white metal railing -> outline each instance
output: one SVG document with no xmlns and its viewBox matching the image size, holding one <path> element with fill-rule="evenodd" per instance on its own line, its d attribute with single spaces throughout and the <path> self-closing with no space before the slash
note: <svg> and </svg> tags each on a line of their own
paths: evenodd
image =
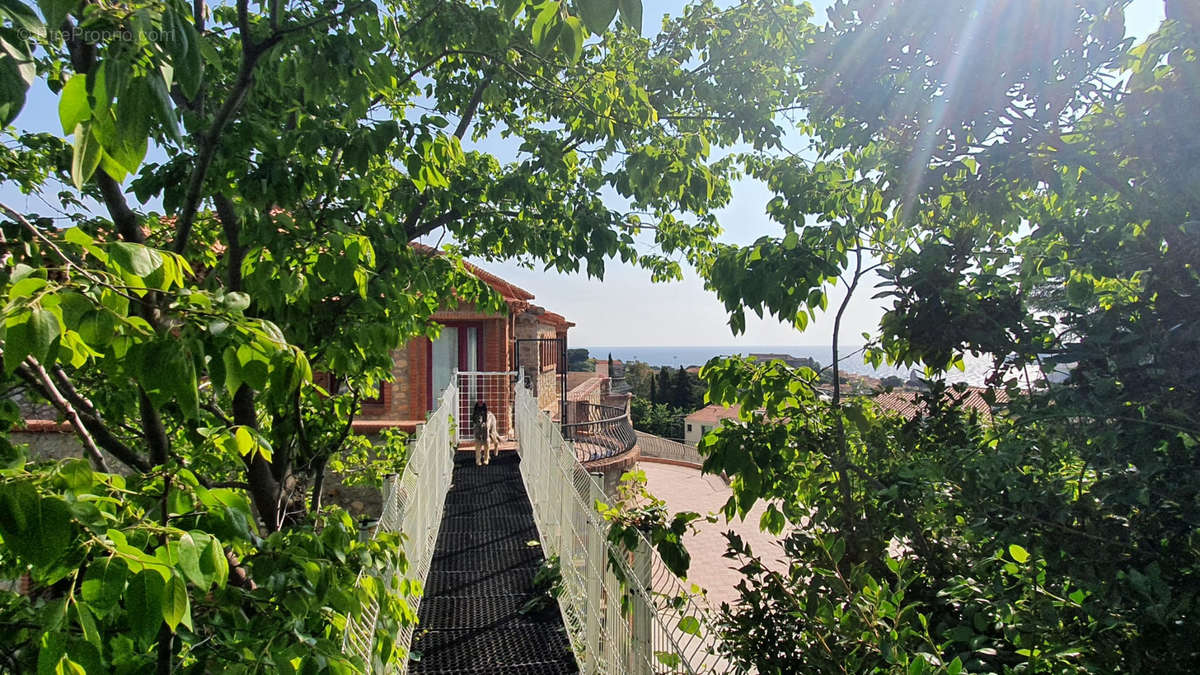
<svg viewBox="0 0 1200 675">
<path fill-rule="evenodd" d="M 524 387 L 516 387 L 516 422 L 522 475 L 546 557 L 558 556 L 563 586 L 558 602 L 582 673 L 644 675 L 652 673 L 694 673 L 719 671 L 719 662 L 714 653 L 712 624 L 707 610 L 665 566 L 644 538 L 632 560 L 606 540 L 606 527 L 594 504 L 607 499 L 599 482 L 578 463 L 574 449 L 563 438 L 558 426 L 539 410 L 536 401 Z M 608 564 L 611 555 L 630 582 L 624 588 Z"/>
<path fill-rule="evenodd" d="M 403 577 L 393 572 L 380 581 L 387 593 L 400 593 L 402 579 L 414 582 L 406 599 L 415 616 L 419 609 L 422 589 L 428 574 L 453 470 L 455 414 L 458 410 L 458 388 L 451 382 L 442 394 L 440 405 L 429 417 L 412 442 L 407 463 L 400 477 L 391 477 L 385 486 L 382 514 L 371 536 L 381 531 L 402 533 L 405 537 L 403 546 L 408 565 Z M 375 595 L 357 619 L 348 620 L 343 639 L 343 652 L 360 657 L 368 665 L 371 672 L 406 672 L 408 659 L 403 657 L 402 663 L 382 664 L 374 654 L 374 639 L 379 610 L 379 598 Z M 414 625 L 403 626 L 394 642 L 406 655 L 411 642 Z"/>
<path fill-rule="evenodd" d="M 699 453 L 696 447 L 637 430 L 636 434 L 640 457 L 648 459 L 663 459 L 699 467 L 703 466 L 704 458 Z"/>
<path fill-rule="evenodd" d="M 457 426 L 458 441 L 472 441 L 474 432 L 472 416 L 472 409 L 476 402 L 483 402 L 497 419 L 498 433 L 503 437 L 511 437 L 513 426 L 513 392 L 518 373 L 514 371 L 510 372 L 458 371 L 454 377 L 459 393 L 458 428 Z"/>
</svg>

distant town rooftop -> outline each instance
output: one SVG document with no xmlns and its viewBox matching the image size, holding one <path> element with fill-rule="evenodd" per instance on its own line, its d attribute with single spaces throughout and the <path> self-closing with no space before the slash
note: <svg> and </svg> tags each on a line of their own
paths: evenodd
<svg viewBox="0 0 1200 675">
<path fill-rule="evenodd" d="M 716 424 L 726 419 L 734 419 L 738 418 L 740 411 L 739 405 L 727 406 L 723 406 L 714 404 L 705 407 L 690 414 L 685 417 L 686 421 L 694 423 L 707 424 Z"/>
<path fill-rule="evenodd" d="M 920 392 L 908 391 L 894 391 L 877 394 L 873 399 L 876 404 L 885 410 L 897 413 L 903 417 L 911 420 L 925 413 L 926 404 L 920 398 Z M 974 409 L 989 420 L 993 414 L 993 406 L 984 397 L 985 388 L 969 387 L 961 393 L 949 388 L 945 395 L 946 400 L 956 402 L 964 408 Z M 995 390 L 995 404 L 1004 404 L 1009 402 L 1009 398 L 1004 390 Z"/>
</svg>

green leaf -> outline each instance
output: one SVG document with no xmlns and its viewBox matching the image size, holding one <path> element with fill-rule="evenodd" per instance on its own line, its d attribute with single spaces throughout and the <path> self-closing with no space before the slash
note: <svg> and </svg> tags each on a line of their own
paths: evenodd
<svg viewBox="0 0 1200 675">
<path fill-rule="evenodd" d="M 551 33 L 551 29 L 558 24 L 558 19 L 560 11 L 560 2 L 547 2 L 542 7 L 532 26 L 532 36 L 535 47 L 541 48 L 548 37 Z"/>
<path fill-rule="evenodd" d="M 31 314 L 28 324 L 28 336 L 31 348 L 27 353 L 33 355 L 41 361 L 46 362 L 50 355 L 50 348 L 54 340 L 61 334 L 61 330 L 58 319 L 50 312 L 40 307 L 36 307 L 31 310 Z"/>
<path fill-rule="evenodd" d="M 13 20 L 14 24 L 18 25 L 34 36 L 44 38 L 46 34 L 45 26 L 32 9 L 19 0 L 0 0 L 0 15 L 6 15 Z"/>
<path fill-rule="evenodd" d="M 680 656 L 674 652 L 660 651 L 655 651 L 655 657 L 658 662 L 671 669 L 676 669 L 682 664 L 682 660 Z"/>
<path fill-rule="evenodd" d="M 46 632 L 41 636 L 37 659 L 37 675 L 53 675 L 59 672 L 60 663 L 66 659 L 67 638 L 65 634 L 57 632 Z"/>
<path fill-rule="evenodd" d="M 74 131 L 74 148 L 71 171 L 72 180 L 76 188 L 80 189 L 91 177 L 100 163 L 102 155 L 102 147 L 92 133 L 89 123 L 76 124 Z"/>
<path fill-rule="evenodd" d="M 235 394 L 242 383 L 241 368 L 236 349 L 232 346 L 225 349 L 222 355 L 222 362 L 224 366 L 225 378 L 225 386 L 231 395 Z"/>
<path fill-rule="evenodd" d="M 162 256 L 156 251 L 146 246 L 138 244 L 123 242 L 114 242 L 109 244 L 108 251 L 111 258 L 119 267 L 139 277 L 146 277 L 162 266 Z"/>
<path fill-rule="evenodd" d="M 685 633 L 697 636 L 700 636 L 700 623 L 698 619 L 692 616 L 685 616 L 680 619 L 678 626 L 679 630 Z"/>
<path fill-rule="evenodd" d="M 79 624 L 85 640 L 98 648 L 102 648 L 103 642 L 95 622 L 95 618 L 87 605 L 76 602 L 74 606 L 77 618 Z"/>
<path fill-rule="evenodd" d="M 567 17 L 559 34 L 559 44 L 572 62 L 576 62 L 581 58 L 583 46 L 586 35 L 583 25 L 577 17 Z"/>
<path fill-rule="evenodd" d="M 61 124 L 64 134 L 73 133 L 77 127 L 91 118 L 92 113 L 88 99 L 86 83 L 86 75 L 76 73 L 66 84 L 61 91 L 58 110 Z"/>
<path fill-rule="evenodd" d="M 69 507 L 65 501 L 56 497 L 40 496 L 31 481 L 17 481 L 0 485 L 0 532 L 4 546 L 35 567 L 35 571 L 48 567 L 63 556 L 74 537 L 74 530 Z"/>
<path fill-rule="evenodd" d="M 592 33 L 598 35 L 604 32 L 614 19 L 618 8 L 619 0 L 580 0 L 579 9 L 583 22 Z"/>
<path fill-rule="evenodd" d="M 1028 561 L 1030 557 L 1029 553 L 1021 546 L 1016 544 L 1012 544 L 1008 547 L 1008 551 L 1011 557 L 1017 562 L 1023 564 Z"/>
<path fill-rule="evenodd" d="M 128 567 L 121 557 L 115 555 L 94 561 L 89 565 L 81 586 L 81 597 L 97 615 L 103 616 L 116 607 L 124 593 L 129 573 Z"/>
<path fill-rule="evenodd" d="M 38 0 L 38 5 L 45 19 L 45 24 L 50 30 L 52 35 L 58 34 L 59 31 L 68 14 L 77 7 L 78 3 L 73 0 Z"/>
<path fill-rule="evenodd" d="M 219 588 L 224 588 L 228 578 L 228 562 L 220 541 L 214 536 L 210 536 L 200 558 L 200 567 L 203 575 Z"/>
<path fill-rule="evenodd" d="M 5 125 L 9 124 L 23 108 L 28 90 L 37 74 L 36 66 L 27 41 L 21 36 L 8 29 L 0 28 L 0 121 Z M 21 15 L 27 19 L 29 15 L 17 12 L 14 20 L 18 23 L 22 22 Z M 39 29 L 30 31 L 36 34 L 43 31 Z"/>
<path fill-rule="evenodd" d="M 643 9 L 641 0 L 619 0 L 619 8 L 622 22 L 629 26 L 639 33 L 642 31 L 642 13 Z"/>
<path fill-rule="evenodd" d="M 770 504 L 761 516 L 759 525 L 760 529 L 771 533 L 777 535 L 781 533 L 786 524 L 786 517 L 778 510 L 774 504 Z"/>
<path fill-rule="evenodd" d="M 165 583 L 161 573 L 152 569 L 144 569 L 131 580 L 125 598 L 126 612 L 133 634 L 146 644 L 154 640 L 164 619 L 164 593 Z"/>
<path fill-rule="evenodd" d="M 42 277 L 32 276 L 28 276 L 11 285 L 8 295 L 10 302 L 22 298 L 32 297 L 35 292 L 47 286 L 48 281 Z"/>
<path fill-rule="evenodd" d="M 195 97 L 199 90 L 203 79 L 204 65 L 200 43 L 201 38 L 193 25 L 186 17 L 170 11 L 169 15 L 173 18 L 172 25 L 175 31 L 184 37 L 179 41 L 184 43 L 186 48 L 175 60 L 175 72 L 177 81 L 185 96 L 190 99 Z"/>
<path fill-rule="evenodd" d="M 249 427 L 243 426 L 236 427 L 234 438 L 238 455 L 247 456 L 257 447 L 257 443 Z"/>
<path fill-rule="evenodd" d="M 161 616 L 170 628 L 174 632 L 181 621 L 190 624 L 190 603 L 185 582 L 177 575 L 172 575 L 167 581 L 161 596 Z"/>
<path fill-rule="evenodd" d="M 169 88 L 160 73 L 156 71 L 150 73 L 142 80 L 152 101 L 155 113 L 168 137 L 177 144 L 182 144 L 183 140 L 169 94 Z"/>
<path fill-rule="evenodd" d="M 514 21 L 525 6 L 525 0 L 501 0 L 500 7 L 502 14 L 507 21 Z"/>
<path fill-rule="evenodd" d="M 187 579 L 196 586 L 202 589 L 207 589 L 212 580 L 201 571 L 200 562 L 202 547 L 190 533 L 185 532 L 180 536 L 177 546 L 178 565 Z"/>
</svg>

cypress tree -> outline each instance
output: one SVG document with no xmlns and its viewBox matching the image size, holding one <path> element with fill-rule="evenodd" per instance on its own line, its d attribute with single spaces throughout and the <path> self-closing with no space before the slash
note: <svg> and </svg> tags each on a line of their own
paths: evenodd
<svg viewBox="0 0 1200 675">
<path fill-rule="evenodd" d="M 672 384 L 671 399 L 674 406 L 686 410 L 691 410 L 692 399 L 691 386 L 688 372 L 681 365 L 676 373 Z"/>
<path fill-rule="evenodd" d="M 664 366 L 658 372 L 657 382 L 658 402 L 666 403 L 673 406 L 674 400 L 672 386 L 672 380 L 669 368 Z"/>
</svg>

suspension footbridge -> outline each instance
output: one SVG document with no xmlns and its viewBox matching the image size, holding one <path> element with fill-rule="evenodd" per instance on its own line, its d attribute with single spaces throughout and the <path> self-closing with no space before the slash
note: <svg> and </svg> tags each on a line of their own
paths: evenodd
<svg viewBox="0 0 1200 675">
<path fill-rule="evenodd" d="M 418 609 L 419 622 L 400 631 L 394 641 L 410 651 L 406 663 L 380 663 L 374 649 L 376 606 L 347 625 L 343 648 L 365 660 L 374 672 L 451 673 L 552 673 L 627 674 L 719 672 L 707 613 L 643 540 L 632 552 L 613 548 L 595 503 L 607 500 L 599 482 L 579 462 L 577 450 L 519 382 L 513 391 L 517 454 L 504 454 L 480 468 L 466 455 L 456 461 L 454 415 L 460 408 L 459 389 L 451 383 L 442 395 L 439 406 L 416 435 L 405 472 L 386 486 L 383 512 L 376 530 L 404 532 L 408 569 L 375 581 L 393 589 L 413 589 L 407 600 Z M 544 590 L 534 588 L 534 575 L 547 566 L 557 571 L 556 598 L 545 611 L 521 611 Z"/>
</svg>

